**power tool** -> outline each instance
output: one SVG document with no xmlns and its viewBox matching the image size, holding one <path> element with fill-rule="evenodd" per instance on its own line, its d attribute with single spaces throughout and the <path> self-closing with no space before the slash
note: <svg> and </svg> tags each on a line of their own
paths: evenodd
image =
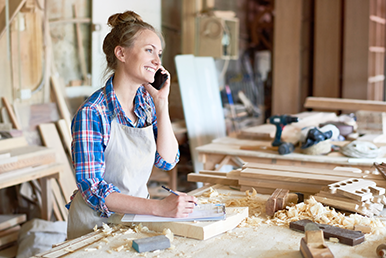
<svg viewBox="0 0 386 258">
<path fill-rule="evenodd" d="M 284 126 L 285 126 L 294 122 L 298 122 L 299 121 L 298 117 L 291 116 L 287 115 L 274 115 L 269 118 L 270 123 L 275 125 L 276 127 L 276 132 L 274 140 L 272 143 L 272 146 L 278 146 L 278 150 L 279 154 L 283 155 L 291 153 L 294 151 L 294 145 L 291 143 L 286 143 L 282 141 L 281 140 L 282 130 L 283 132 Z"/>
</svg>

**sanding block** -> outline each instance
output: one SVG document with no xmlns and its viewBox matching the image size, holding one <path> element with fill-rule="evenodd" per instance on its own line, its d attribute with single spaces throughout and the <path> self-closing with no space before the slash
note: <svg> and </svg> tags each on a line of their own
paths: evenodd
<svg viewBox="0 0 386 258">
<path fill-rule="evenodd" d="M 329 239 L 330 237 L 339 239 L 340 243 L 352 246 L 354 246 L 364 242 L 365 238 L 365 235 L 360 231 L 356 231 L 337 227 L 325 224 L 321 224 L 315 223 L 310 220 L 304 219 L 305 220 L 293 221 L 295 222 L 290 222 L 290 225 L 289 225 L 291 229 L 296 230 L 303 232 L 305 231 L 305 225 L 309 223 L 313 223 L 317 225 L 322 231 L 323 229 L 324 237 L 324 238 Z"/>
<path fill-rule="evenodd" d="M 145 252 L 158 250 L 162 250 L 170 247 L 170 240 L 164 235 L 160 235 L 152 237 L 144 238 L 133 240 L 132 245 L 132 246 L 138 253 Z"/>
</svg>

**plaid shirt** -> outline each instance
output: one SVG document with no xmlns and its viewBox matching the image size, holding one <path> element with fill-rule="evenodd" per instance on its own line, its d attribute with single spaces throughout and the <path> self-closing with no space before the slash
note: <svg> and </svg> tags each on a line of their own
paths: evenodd
<svg viewBox="0 0 386 258">
<path fill-rule="evenodd" d="M 130 120 L 125 114 L 118 100 L 113 88 L 112 81 L 113 75 L 107 82 L 105 87 L 98 90 L 87 99 L 78 110 L 73 119 L 72 124 L 72 160 L 75 171 L 77 186 L 84 199 L 92 209 L 101 212 L 101 217 L 109 217 L 113 212 L 109 211 L 105 203 L 105 199 L 111 192 L 121 192 L 116 186 L 109 184 L 104 180 L 105 164 L 104 152 L 109 141 L 111 125 L 112 120 L 116 115 L 117 123 L 124 125 L 134 127 Z M 146 117 L 145 108 L 149 105 L 151 109 L 153 129 L 155 140 L 157 139 L 157 123 L 155 106 L 152 98 L 143 86 L 140 86 L 136 93 L 134 111 L 138 119 L 136 127 L 141 128 L 146 126 Z M 179 152 L 178 150 L 174 163 L 168 163 L 156 152 L 154 165 L 159 168 L 165 170 L 171 170 L 179 160 Z M 65 206 L 69 209 L 71 202 Z M 75 194 L 71 197 L 71 201 Z"/>
</svg>

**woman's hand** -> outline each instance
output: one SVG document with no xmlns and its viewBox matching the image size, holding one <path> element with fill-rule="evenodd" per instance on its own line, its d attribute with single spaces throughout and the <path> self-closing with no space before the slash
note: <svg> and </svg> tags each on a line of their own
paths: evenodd
<svg viewBox="0 0 386 258">
<path fill-rule="evenodd" d="M 191 213 L 192 213 L 195 206 L 197 202 L 197 198 L 193 196 L 190 196 L 185 193 L 176 192 L 180 195 L 179 196 L 173 195 L 175 194 L 170 194 L 170 195 L 159 202 L 159 206 L 157 209 L 157 213 L 159 213 L 155 215 L 166 217 L 174 217 L 179 218 L 186 217 Z"/>
</svg>

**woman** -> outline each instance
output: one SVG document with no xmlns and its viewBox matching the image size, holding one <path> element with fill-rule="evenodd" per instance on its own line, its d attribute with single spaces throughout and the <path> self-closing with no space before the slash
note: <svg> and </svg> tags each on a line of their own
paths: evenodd
<svg viewBox="0 0 386 258">
<path fill-rule="evenodd" d="M 165 170 L 171 170 L 179 160 L 178 144 L 173 132 L 168 110 L 168 96 L 170 88 L 170 74 L 161 64 L 160 58 L 162 53 L 161 36 L 157 34 L 153 27 L 143 21 L 140 16 L 131 11 L 111 15 L 107 23 L 113 28 L 105 39 L 103 45 L 103 50 L 106 56 L 108 69 L 112 74 L 104 87 L 97 91 L 85 101 L 76 113 L 72 122 L 72 157 L 75 170 L 78 190 L 72 197 L 69 204 L 68 239 L 72 239 L 91 232 L 95 225 L 101 226 L 114 213 L 147 214 L 170 217 L 185 217 L 192 212 L 196 198 L 180 192 L 178 196 L 172 194 L 162 200 L 149 199 L 147 184 L 153 165 Z M 150 85 L 154 80 L 154 75 L 158 69 L 169 76 L 162 89 L 157 90 Z"/>
</svg>

